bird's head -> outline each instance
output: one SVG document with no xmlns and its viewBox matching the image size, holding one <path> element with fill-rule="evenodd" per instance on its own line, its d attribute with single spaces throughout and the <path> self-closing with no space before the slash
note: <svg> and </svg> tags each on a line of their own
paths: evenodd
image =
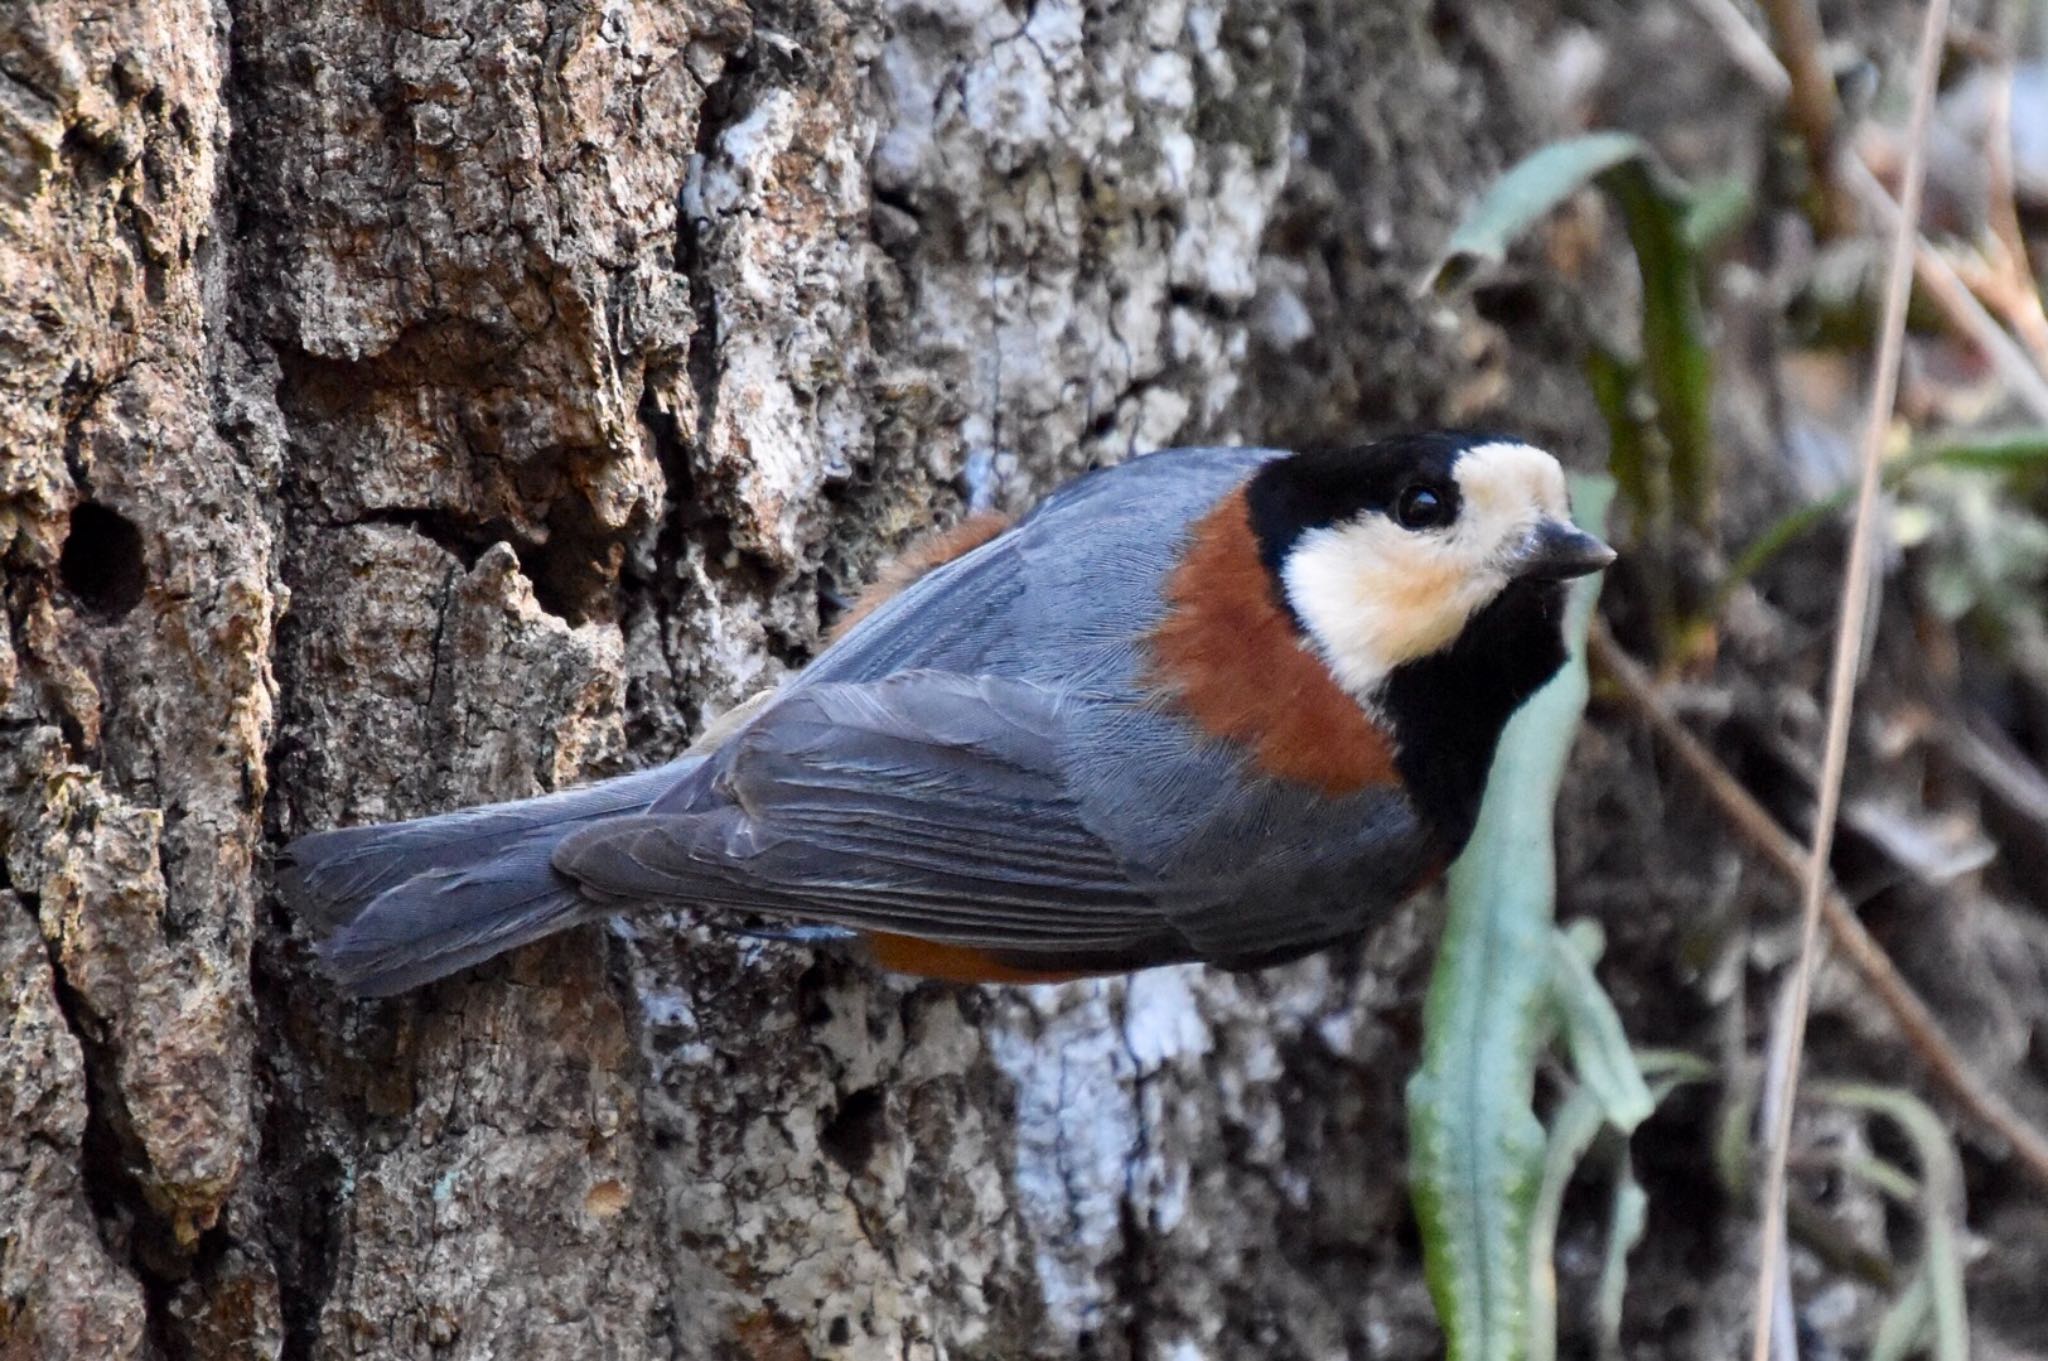
<svg viewBox="0 0 2048 1361">
<path fill-rule="evenodd" d="M 1343 688 L 1365 703 L 1378 699 L 1392 678 L 1451 652 L 1501 656 L 1540 685 L 1562 660 L 1562 583 L 1605 568 L 1616 557 L 1610 546 L 1571 524 L 1563 470 L 1551 454 L 1511 438 L 1460 431 L 1396 436 L 1358 448 L 1298 453 L 1267 464 L 1247 487 L 1247 503 L 1260 557 L 1282 605 Z"/>
</svg>

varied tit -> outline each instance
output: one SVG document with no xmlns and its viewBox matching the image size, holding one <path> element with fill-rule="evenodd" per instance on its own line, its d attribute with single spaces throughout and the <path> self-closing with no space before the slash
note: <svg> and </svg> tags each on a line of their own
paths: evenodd
<svg viewBox="0 0 2048 1361">
<path fill-rule="evenodd" d="M 1239 969 L 1281 962 L 1364 931 L 1441 872 L 1467 841 L 1502 725 L 1563 663 L 1564 582 L 1608 566 L 1613 550 L 1569 522 L 1563 472 L 1550 454 L 1508 438 L 1435 432 L 1318 453 L 1214 448 L 1162 452 L 1081 477 L 1012 526 L 979 518 L 921 556 L 798 676 L 720 724 L 679 761 L 549 796 L 402 823 L 311 834 L 287 848 L 286 894 L 329 933 L 321 957 L 344 986 L 378 996 L 409 988 L 571 925 L 638 906 L 685 906 L 742 930 L 764 917 L 863 942 L 885 968 L 958 980 L 1033 981 L 1196 960 Z"/>
</svg>

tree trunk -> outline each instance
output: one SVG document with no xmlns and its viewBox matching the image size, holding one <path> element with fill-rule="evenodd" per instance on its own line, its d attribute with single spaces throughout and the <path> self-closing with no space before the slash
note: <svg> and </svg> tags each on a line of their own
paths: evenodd
<svg viewBox="0 0 2048 1361">
<path fill-rule="evenodd" d="M 1505 369 L 1495 326 L 1411 291 L 1472 190 L 1538 137 L 1550 114 L 1509 76 L 1547 18 L 1399 0 L 1169 0 L 1155 5 L 691 0 L 29 0 L 0 17 L 0 587 L 0 1115 L 0 1357 L 90 1357 L 1423 1357 L 1438 1347 L 1405 1200 L 1402 1103 L 1432 914 L 1412 908 L 1363 945 L 1252 978 L 1185 968 L 1056 989 L 978 991 L 894 980 L 833 954 L 718 937 L 670 915 L 579 931 L 407 998 L 356 1005 L 327 986 L 271 891 L 270 850 L 302 831 L 512 798 L 670 757 L 710 717 L 803 662 L 833 606 L 910 534 L 982 501 L 1013 508 L 1080 468 L 1171 443 L 1340 439 L 1390 421 L 1500 418 L 1584 450 L 1594 429 L 1557 336 Z"/>
</svg>

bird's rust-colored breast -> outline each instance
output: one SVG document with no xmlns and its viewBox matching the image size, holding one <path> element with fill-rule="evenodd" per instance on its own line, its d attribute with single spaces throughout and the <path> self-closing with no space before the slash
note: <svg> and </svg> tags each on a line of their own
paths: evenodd
<svg viewBox="0 0 2048 1361">
<path fill-rule="evenodd" d="M 1248 747 L 1253 764 L 1268 775 L 1307 784 L 1335 797 L 1398 781 L 1391 741 L 1308 648 L 1275 597 L 1270 578 L 1261 562 L 1243 490 L 1227 496 L 1196 526 L 1184 558 L 1167 582 L 1168 613 L 1152 634 L 1152 679 L 1204 733 Z"/>
<path fill-rule="evenodd" d="M 996 952 L 965 945 L 951 944 L 905 934 L 871 931 L 862 935 L 873 962 L 891 972 L 957 983 L 989 983 L 1020 984 L 1065 982 L 1090 975 L 1082 971 L 1044 969 L 1020 966 L 1006 961 Z"/>
</svg>

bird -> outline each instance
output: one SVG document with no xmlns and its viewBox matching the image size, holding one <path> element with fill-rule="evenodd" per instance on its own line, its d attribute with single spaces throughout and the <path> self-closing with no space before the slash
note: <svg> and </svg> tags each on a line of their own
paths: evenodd
<svg viewBox="0 0 2048 1361">
<path fill-rule="evenodd" d="M 300 837 L 281 852 L 280 890 L 319 936 L 318 958 L 339 986 L 365 997 L 399 993 L 567 927 L 642 907 L 687 909 L 734 930 L 852 943 L 885 970 L 960 983 L 1055 981 L 1192 961 L 1240 971 L 1282 963 L 1364 933 L 1441 875 L 1469 839 L 1503 725 L 1563 665 L 1566 584 L 1614 562 L 1614 549 L 1572 522 L 1561 464 L 1537 445 L 1492 432 L 1447 430 L 1396 434 L 1349 446 L 1294 450 L 1226 446 L 1161 451 L 1082 474 L 1015 521 L 979 515 L 915 549 L 853 608 L 806 668 L 715 722 L 682 757 L 647 770 L 530 799 Z"/>
</svg>

